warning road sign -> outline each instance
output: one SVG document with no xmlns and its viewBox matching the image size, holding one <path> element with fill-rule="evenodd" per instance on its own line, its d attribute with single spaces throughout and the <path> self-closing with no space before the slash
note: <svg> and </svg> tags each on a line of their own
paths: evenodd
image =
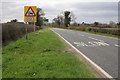
<svg viewBox="0 0 120 80">
<path fill-rule="evenodd" d="M 24 22 L 36 22 L 36 10 L 37 12 L 36 8 L 37 10 L 36 6 L 24 6 Z"/>
<path fill-rule="evenodd" d="M 36 15 L 32 8 L 30 6 L 28 10 L 25 15 L 25 16 L 29 17 L 33 17 L 36 16 Z"/>
</svg>

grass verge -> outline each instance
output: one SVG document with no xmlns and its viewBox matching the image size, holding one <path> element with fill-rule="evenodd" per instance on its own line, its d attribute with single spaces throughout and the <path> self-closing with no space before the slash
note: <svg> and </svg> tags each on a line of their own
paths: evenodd
<svg viewBox="0 0 120 80">
<path fill-rule="evenodd" d="M 37 32 L 36 39 L 34 40 L 31 39 L 27 40 L 26 41 L 24 37 L 18 40 L 14 43 L 12 43 L 8 45 L 3 48 L 3 53 L 2 57 L 3 61 L 3 75 L 2 73 L 3 78 L 95 78 L 94 74 L 90 71 L 93 71 L 81 61 L 73 54 L 64 52 L 67 48 L 67 46 L 60 40 L 58 36 L 51 31 L 47 29 L 45 29 Z M 32 33 L 30 33 L 28 38 L 32 38 L 34 34 Z"/>
</svg>

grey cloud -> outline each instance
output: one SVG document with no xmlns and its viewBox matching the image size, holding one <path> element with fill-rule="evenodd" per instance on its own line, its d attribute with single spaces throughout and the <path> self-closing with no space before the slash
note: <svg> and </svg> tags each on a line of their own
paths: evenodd
<svg viewBox="0 0 120 80">
<path fill-rule="evenodd" d="M 85 16 L 90 16 L 95 17 L 93 16 L 98 17 L 103 17 L 101 16 L 106 17 L 112 17 L 113 15 L 113 17 L 118 15 L 118 3 L 112 2 L 106 2 L 102 3 L 81 3 L 77 4 L 79 3 L 73 5 L 75 5 L 74 8 L 75 6 L 77 10 L 75 11 L 78 13 L 80 13 L 80 15 Z"/>
<path fill-rule="evenodd" d="M 79 9 L 84 10 L 113 10 L 111 11 L 115 10 L 118 10 L 118 3 L 116 2 L 88 2 L 90 3 L 86 2 L 87 3 L 83 2 L 81 3 L 74 4 L 72 5 Z"/>
<path fill-rule="evenodd" d="M 61 4 L 61 3 L 56 5 L 56 8 L 52 8 L 52 11 L 56 12 L 54 11 L 59 11 L 59 9 L 63 9 L 61 11 L 65 9 L 68 9 L 74 12 L 77 18 L 78 16 L 78 18 L 81 17 L 88 18 L 93 20 L 94 18 L 96 21 L 96 17 L 98 21 L 99 19 L 103 18 L 105 21 L 107 19 L 112 20 L 110 19 L 117 21 L 118 11 L 118 3 L 116 2 L 82 2 L 80 3 L 75 3 L 67 4 L 67 6 L 65 2 L 65 4 Z M 51 9 L 50 10 L 51 12 Z M 108 20 L 107 21 L 108 23 Z"/>
<path fill-rule="evenodd" d="M 17 3 L 13 2 L 3 2 L 2 5 L 2 21 L 7 22 L 5 21 L 10 21 L 12 19 L 16 19 L 20 20 L 23 19 L 23 6 L 17 5 Z"/>
<path fill-rule="evenodd" d="M 118 15 L 118 3 L 116 2 L 105 2 L 101 3 L 80 3 L 74 4 L 74 7 L 77 9 L 75 11 L 77 16 L 82 17 L 83 17 L 85 18 L 83 19 L 88 18 L 88 21 L 87 19 L 85 20 L 90 22 L 90 20 L 97 20 L 103 22 L 104 22 L 104 21 L 108 23 L 111 19 L 112 20 L 116 22 L 117 22 L 118 18 L 117 19 Z"/>
<path fill-rule="evenodd" d="M 41 8 L 42 8 L 44 12 L 45 10 L 46 16 L 46 17 L 50 19 L 51 22 L 54 17 L 55 17 L 61 12 L 66 9 L 73 11 L 73 12 L 77 18 L 77 21 L 80 22 L 84 21 L 87 22 L 95 21 L 98 20 L 96 21 L 107 22 L 111 20 L 116 21 L 117 21 L 118 11 L 118 3 L 116 2 L 91 2 L 93 3 L 89 2 L 90 3 L 86 2 L 72 3 L 65 4 L 67 3 L 58 3 L 50 5 L 46 4 L 39 3 L 41 2 L 35 4 L 36 3 L 26 2 L 25 3 L 23 2 L 18 3 L 14 2 L 3 2 L 2 9 L 3 16 L 2 16 L 4 21 L 8 19 L 10 20 L 11 19 L 16 18 L 22 21 L 23 21 L 23 7 L 28 4 L 30 5 L 34 5 L 34 4 Z"/>
</svg>

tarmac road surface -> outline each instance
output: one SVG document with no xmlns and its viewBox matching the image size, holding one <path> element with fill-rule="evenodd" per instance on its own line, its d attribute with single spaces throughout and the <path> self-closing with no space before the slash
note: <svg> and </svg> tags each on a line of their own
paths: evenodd
<svg viewBox="0 0 120 80">
<path fill-rule="evenodd" d="M 75 47 L 81 52 L 94 62 L 110 75 L 114 78 L 118 78 L 118 49 L 120 46 L 119 44 L 118 46 L 118 40 L 119 39 L 115 38 L 104 36 L 88 33 L 77 31 L 68 30 L 64 29 L 54 28 L 49 28 L 53 31 L 59 34 L 60 35 Z"/>
</svg>

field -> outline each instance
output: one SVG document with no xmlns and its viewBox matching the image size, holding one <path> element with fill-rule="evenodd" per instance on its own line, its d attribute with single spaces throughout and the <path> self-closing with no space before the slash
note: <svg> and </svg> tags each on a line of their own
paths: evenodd
<svg viewBox="0 0 120 80">
<path fill-rule="evenodd" d="M 75 55 L 75 54 L 69 52 L 65 52 L 68 48 L 59 38 L 58 36 L 51 31 L 47 29 L 44 29 L 37 31 L 35 41 L 33 35 L 34 35 L 33 32 L 29 33 L 29 40 L 25 40 L 25 36 L 15 42 L 3 47 L 2 60 L 3 58 L 3 74 L 3 78 L 95 78 L 95 76 L 90 68 L 83 62 L 78 59 Z"/>
</svg>

